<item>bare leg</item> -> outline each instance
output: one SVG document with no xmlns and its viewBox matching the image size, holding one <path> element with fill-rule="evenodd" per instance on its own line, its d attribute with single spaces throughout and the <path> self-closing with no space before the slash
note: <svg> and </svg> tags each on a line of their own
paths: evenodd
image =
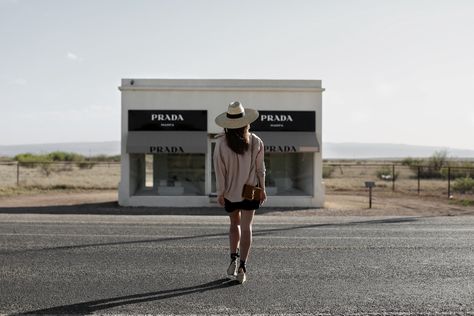
<svg viewBox="0 0 474 316">
<path fill-rule="evenodd" d="M 241 218 L 241 236 L 240 247 L 241 245 L 240 252 L 240 257 L 243 262 L 247 260 L 252 242 L 252 227 L 253 219 L 255 212 L 254 210 L 250 211 L 245 210 L 240 213 L 242 213 Z"/>
<path fill-rule="evenodd" d="M 230 222 L 229 233 L 230 249 L 230 253 L 237 253 L 237 251 L 241 237 L 241 232 L 240 225 L 241 219 L 240 212 L 241 211 L 237 210 L 229 214 Z"/>
</svg>

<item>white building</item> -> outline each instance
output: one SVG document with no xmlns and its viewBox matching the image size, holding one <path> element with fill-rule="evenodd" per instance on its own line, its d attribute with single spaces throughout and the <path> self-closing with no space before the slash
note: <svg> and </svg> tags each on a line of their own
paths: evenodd
<svg viewBox="0 0 474 316">
<path fill-rule="evenodd" d="M 121 176 L 119 191 L 119 204 L 125 206 L 149 206 L 188 207 L 217 206 L 215 195 L 215 181 L 212 158 L 216 134 L 224 132 L 214 121 L 215 117 L 226 110 L 230 102 L 239 101 L 245 106 L 260 111 L 260 118 L 251 125 L 251 130 L 265 142 L 266 184 L 268 199 L 266 206 L 308 207 L 322 207 L 324 202 L 324 185 L 322 181 L 322 156 L 321 152 L 322 136 L 322 89 L 320 80 L 219 80 L 171 79 L 123 79 L 119 89 L 122 95 Z"/>
</svg>

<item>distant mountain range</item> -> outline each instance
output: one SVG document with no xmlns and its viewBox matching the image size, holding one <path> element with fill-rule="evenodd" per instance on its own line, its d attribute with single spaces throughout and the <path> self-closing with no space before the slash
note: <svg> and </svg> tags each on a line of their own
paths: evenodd
<svg viewBox="0 0 474 316">
<path fill-rule="evenodd" d="M 449 157 L 460 158 L 474 158 L 474 150 L 459 149 L 442 147 L 424 146 L 419 146 L 399 144 L 367 143 L 337 143 L 325 142 L 323 145 L 323 159 L 397 159 L 409 157 L 429 157 L 436 151 L 446 150 Z M 24 153 L 28 152 L 37 154 L 55 151 L 62 151 L 79 153 L 85 156 L 93 156 L 102 154 L 107 155 L 120 155 L 120 141 L 109 141 L 107 142 L 61 143 L 23 145 L 12 145 L 4 146 L 0 145 L 0 156 L 14 156 L 20 153 Z"/>
<path fill-rule="evenodd" d="M 108 155 L 120 155 L 120 141 L 108 141 L 106 142 L 89 142 L 67 143 L 50 143 L 42 144 L 20 145 L 10 145 L 4 146 L 0 145 L 0 156 L 14 156 L 21 153 L 26 153 L 41 154 L 56 151 L 74 152 L 85 156 Z"/>
<path fill-rule="evenodd" d="M 423 146 L 399 144 L 371 143 L 323 143 L 323 159 L 398 159 L 410 157 L 415 158 L 431 157 L 436 151 L 446 151 L 449 158 L 465 158 L 474 159 L 474 150 L 469 150 L 443 147 Z"/>
</svg>

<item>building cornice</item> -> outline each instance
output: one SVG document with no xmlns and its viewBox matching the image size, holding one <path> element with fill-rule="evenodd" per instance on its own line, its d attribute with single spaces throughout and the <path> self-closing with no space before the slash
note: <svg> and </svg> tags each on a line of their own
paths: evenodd
<svg viewBox="0 0 474 316">
<path fill-rule="evenodd" d="M 321 80 L 284 80 L 232 79 L 123 79 L 121 87 L 118 87 L 120 91 L 273 91 L 296 92 L 322 92 L 326 89 L 321 88 Z"/>
</svg>

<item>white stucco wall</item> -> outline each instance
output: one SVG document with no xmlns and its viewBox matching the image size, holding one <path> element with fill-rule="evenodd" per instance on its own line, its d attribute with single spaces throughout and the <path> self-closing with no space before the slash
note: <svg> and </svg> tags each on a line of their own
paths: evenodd
<svg viewBox="0 0 474 316">
<path fill-rule="evenodd" d="M 314 153 L 314 197 L 274 196 L 270 197 L 266 205 L 271 206 L 279 206 L 300 207 L 304 206 L 323 207 L 325 190 L 322 180 L 322 93 L 321 80 L 224 80 L 220 79 L 212 80 L 182 79 L 123 79 L 122 84 L 119 88 L 122 94 L 122 138 L 121 151 L 122 155 L 121 180 L 119 191 L 119 201 L 120 205 L 143 206 L 217 206 L 209 202 L 208 196 L 178 197 L 150 196 L 136 196 L 130 197 L 130 161 L 129 156 L 126 152 L 126 145 L 128 129 L 128 110 L 208 110 L 208 133 L 221 133 L 223 129 L 214 123 L 214 118 L 221 113 L 226 111 L 229 103 L 236 100 L 240 101 L 244 106 L 260 110 L 279 111 L 316 111 L 316 134 L 320 148 L 319 152 Z M 206 160 L 206 168 L 210 167 L 209 158 L 207 153 Z"/>
</svg>

